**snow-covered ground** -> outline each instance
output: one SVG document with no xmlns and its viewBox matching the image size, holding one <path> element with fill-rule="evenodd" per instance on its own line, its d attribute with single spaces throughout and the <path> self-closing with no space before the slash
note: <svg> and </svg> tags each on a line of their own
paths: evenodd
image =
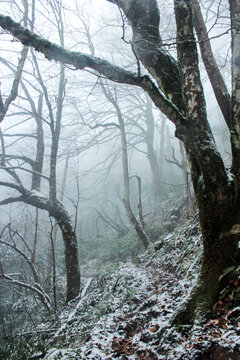
<svg viewBox="0 0 240 360">
<path fill-rule="evenodd" d="M 231 303 L 234 294 L 239 297 L 239 280 L 233 280 L 225 290 L 226 291 L 215 305 L 216 318 L 207 322 L 204 326 L 196 327 L 184 333 L 172 326 L 170 321 L 176 311 L 189 294 L 190 290 L 195 282 L 200 263 L 201 247 L 200 235 L 196 223 L 189 222 L 188 226 L 183 226 L 162 240 L 160 250 L 155 251 L 153 246 L 146 252 L 131 260 L 120 263 L 110 270 L 106 268 L 104 273 L 86 278 L 82 296 L 62 311 L 57 321 L 47 325 L 42 323 L 41 330 L 54 328 L 54 334 L 41 340 L 45 350 L 32 352 L 28 359 L 42 358 L 46 360 L 52 360 L 63 359 L 67 360 L 80 359 L 84 360 L 137 359 L 151 360 L 172 359 L 239 359 L 240 311 L 239 305 Z M 89 267 L 89 274 L 93 273 Z"/>
</svg>

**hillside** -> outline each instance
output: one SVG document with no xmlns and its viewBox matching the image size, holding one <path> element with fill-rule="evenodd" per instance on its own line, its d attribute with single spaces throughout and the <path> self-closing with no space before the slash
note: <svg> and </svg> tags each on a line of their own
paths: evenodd
<svg viewBox="0 0 240 360">
<path fill-rule="evenodd" d="M 171 319 L 189 294 L 191 289 L 195 282 L 198 268 L 200 264 L 201 244 L 197 220 L 189 221 L 183 226 L 178 226 L 175 231 L 151 246 L 148 251 L 124 262 L 100 264 L 93 260 L 84 266 L 84 288 L 80 298 L 73 302 L 57 315 L 57 319 L 44 321 L 34 329 L 30 329 L 15 337 L 12 345 L 8 344 L 1 356 L 5 359 L 44 359 L 49 360 L 66 359 L 100 359 L 146 359 L 240 359 L 239 347 L 240 343 L 240 304 L 239 279 L 236 271 L 231 273 L 230 280 L 226 285 L 218 302 L 214 305 L 215 311 L 215 317 L 211 320 L 193 328 L 176 328 L 171 325 Z"/>
</svg>

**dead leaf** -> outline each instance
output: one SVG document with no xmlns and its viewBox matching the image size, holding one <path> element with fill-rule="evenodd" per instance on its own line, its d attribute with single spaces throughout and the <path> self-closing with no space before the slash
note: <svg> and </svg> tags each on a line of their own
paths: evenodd
<svg viewBox="0 0 240 360">
<path fill-rule="evenodd" d="M 150 328 L 151 333 L 152 332 L 156 332 L 159 328 L 159 325 L 155 324 L 157 325 L 152 325 Z"/>
</svg>

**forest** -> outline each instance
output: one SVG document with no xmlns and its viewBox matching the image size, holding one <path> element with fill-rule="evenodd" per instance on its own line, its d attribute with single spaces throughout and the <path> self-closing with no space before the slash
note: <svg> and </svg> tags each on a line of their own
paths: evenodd
<svg viewBox="0 0 240 360">
<path fill-rule="evenodd" d="M 0 359 L 18 360 L 43 359 L 49 360 L 174 359 L 217 360 L 240 359 L 240 90 L 240 0 L 5 0 L 0 2 L 0 248 Z"/>
</svg>

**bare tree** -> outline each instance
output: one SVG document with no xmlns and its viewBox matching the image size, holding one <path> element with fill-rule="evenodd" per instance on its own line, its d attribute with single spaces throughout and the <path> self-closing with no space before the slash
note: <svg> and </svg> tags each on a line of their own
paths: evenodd
<svg viewBox="0 0 240 360">
<path fill-rule="evenodd" d="M 127 117 L 129 127 L 132 124 L 131 130 L 128 130 L 128 133 L 131 133 L 132 137 L 131 145 L 138 151 L 144 153 L 149 162 L 152 178 L 153 196 L 154 200 L 153 210 L 155 213 L 158 211 L 165 194 L 164 195 L 163 176 L 164 147 L 164 135 L 166 119 L 161 119 L 161 125 L 159 149 L 159 153 L 158 154 L 155 148 L 155 131 L 156 121 L 154 117 L 152 103 L 148 96 L 142 98 L 137 92 L 135 96 L 132 91 L 132 102 L 134 101 L 136 105 L 137 114 L 134 113 L 134 109 L 132 109 L 133 114 L 130 113 Z M 139 144 L 144 143 L 146 148 L 145 150 L 139 148 Z"/>
<path fill-rule="evenodd" d="M 27 281 L 21 280 L 21 276 L 23 279 L 23 275 L 19 276 L 21 274 L 6 274 L 4 270 L 2 262 L 0 260 L 0 277 L 2 278 L 12 285 L 28 289 L 33 293 L 37 295 L 40 300 L 47 310 L 51 310 L 51 301 L 48 295 L 44 289 L 41 284 L 40 277 L 36 267 L 33 261 L 32 262 L 33 251 L 28 245 L 28 244 L 24 237 L 17 231 L 12 229 L 11 225 L 9 223 L 1 232 L 0 245 L 5 246 L 12 249 L 16 253 L 20 256 L 20 257 L 28 266 L 31 272 L 32 281 L 31 283 Z M 5 230 L 8 230 L 10 240 L 6 240 L 3 238 Z M 26 251 L 16 244 L 20 241 L 25 247 Z"/>
<path fill-rule="evenodd" d="M 130 187 L 130 181 L 128 159 L 128 151 L 124 120 L 122 114 L 121 110 L 118 104 L 116 90 L 114 95 L 110 92 L 108 88 L 101 82 L 102 89 L 104 94 L 106 98 L 113 106 L 116 112 L 118 121 L 118 127 L 120 131 L 121 137 L 121 143 L 122 165 L 123 173 L 124 191 L 124 195 L 123 202 L 129 219 L 131 223 L 134 227 L 137 233 L 145 248 L 147 248 L 150 243 L 150 240 L 144 229 L 143 225 L 140 217 L 140 223 L 137 219 L 132 210 L 131 204 Z"/>
<path fill-rule="evenodd" d="M 60 77 L 58 85 L 58 92 L 56 98 L 56 111 L 53 110 L 53 105 L 46 86 L 45 86 L 42 74 L 36 56 L 32 50 L 32 59 L 36 73 L 36 79 L 40 87 L 40 94 L 38 98 L 38 105 L 36 106 L 32 97 L 23 80 L 20 82 L 26 95 L 27 100 L 30 105 L 31 111 L 36 122 L 37 136 L 34 136 L 36 140 L 36 156 L 34 161 L 29 156 L 9 155 L 2 151 L 1 159 L 11 161 L 6 165 L 2 166 L 2 170 L 6 171 L 14 181 L 1 181 L 1 185 L 10 188 L 14 189 L 20 194 L 18 196 L 7 198 L 1 201 L 0 204 L 3 205 L 21 201 L 33 206 L 38 209 L 44 209 L 53 217 L 60 228 L 65 246 L 65 257 L 67 277 L 67 291 L 66 302 L 70 301 L 79 294 L 80 286 L 80 274 L 78 258 L 77 239 L 71 220 L 70 216 L 61 201 L 57 200 L 57 181 L 56 174 L 58 155 L 58 150 L 60 135 L 62 114 L 66 83 L 65 76 L 65 69 L 63 65 L 60 65 Z M 42 115 L 43 97 L 48 111 L 49 120 L 46 125 L 50 128 L 51 140 L 49 170 L 49 177 L 42 175 L 43 167 L 44 150 L 43 119 Z M 64 46 L 63 27 L 63 23 L 61 13 L 61 4 L 56 2 L 54 9 L 55 15 L 58 19 L 58 27 L 60 42 Z M 32 175 L 32 187 L 29 191 L 24 185 L 16 171 L 17 169 L 27 171 Z M 48 181 L 49 187 L 49 197 L 46 196 L 39 192 L 42 178 Z M 12 165 L 18 158 L 31 165 L 31 170 L 22 167 Z"/>
<path fill-rule="evenodd" d="M 199 213 L 199 217 L 203 238 L 203 256 L 199 279 L 188 301 L 177 318 L 179 323 L 191 323 L 209 314 L 219 290 L 219 278 L 225 269 L 230 266 L 235 266 L 239 260 L 239 241 L 238 226 L 240 219 L 239 207 L 240 165 L 240 129 L 239 124 L 240 102 L 240 66 L 239 55 L 240 33 L 240 8 L 238 0 L 230 0 L 231 37 L 232 57 L 232 90 L 230 107 L 231 111 L 230 119 L 226 119 L 230 128 L 232 151 L 232 165 L 230 173 L 225 167 L 221 157 L 217 149 L 207 117 L 205 99 L 200 77 L 198 57 L 196 42 L 193 30 L 193 9 L 191 0 L 174 0 L 174 7 L 177 30 L 176 34 L 177 60 L 166 50 L 159 33 L 160 8 L 155 0 L 141 0 L 134 2 L 127 0 L 108 0 L 121 8 L 132 28 L 134 50 L 139 60 L 149 72 L 150 75 L 143 75 L 129 71 L 112 64 L 105 60 L 78 52 L 69 51 L 27 30 L 8 17 L 0 15 L 0 25 L 16 37 L 24 44 L 32 47 L 41 52 L 50 60 L 54 60 L 73 65 L 77 69 L 91 68 L 113 81 L 138 86 L 148 93 L 155 105 L 176 125 L 176 135 L 184 144 L 190 165 L 192 180 Z"/>
</svg>

